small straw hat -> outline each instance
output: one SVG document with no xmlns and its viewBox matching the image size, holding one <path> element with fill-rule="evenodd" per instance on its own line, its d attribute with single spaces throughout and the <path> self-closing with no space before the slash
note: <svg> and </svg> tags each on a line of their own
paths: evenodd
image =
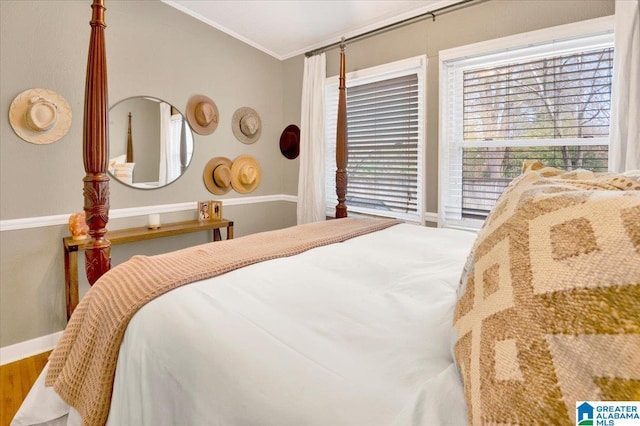
<svg viewBox="0 0 640 426">
<path fill-rule="evenodd" d="M 214 157 L 208 161 L 204 168 L 203 175 L 203 180 L 206 187 L 211 193 L 218 195 L 223 195 L 230 191 L 231 188 L 232 172 L 231 173 L 232 161 L 225 157 Z"/>
<path fill-rule="evenodd" d="M 235 111 L 232 118 L 232 131 L 236 138 L 241 142 L 247 144 L 251 144 L 257 141 L 260 137 L 262 129 L 260 116 L 255 110 L 249 107 L 242 107 Z"/>
<path fill-rule="evenodd" d="M 258 163 L 252 156 L 246 155 L 239 155 L 233 162 L 231 169 L 231 184 L 235 191 L 242 194 L 249 193 L 255 190 L 259 186 L 261 179 L 261 169 Z"/>
<path fill-rule="evenodd" d="M 219 122 L 219 114 L 217 106 L 213 100 L 203 95 L 194 95 L 189 100 L 187 106 L 187 119 L 192 129 L 197 133 L 201 135 L 209 135 L 215 131 Z"/>
<path fill-rule="evenodd" d="M 49 144 L 61 139 L 69 130 L 72 119 L 72 113 L 68 102 L 59 94 L 51 90 L 39 88 L 25 90 L 18 95 L 11 104 L 9 112 L 9 121 L 16 134 L 25 141 L 37 144 Z"/>
</svg>

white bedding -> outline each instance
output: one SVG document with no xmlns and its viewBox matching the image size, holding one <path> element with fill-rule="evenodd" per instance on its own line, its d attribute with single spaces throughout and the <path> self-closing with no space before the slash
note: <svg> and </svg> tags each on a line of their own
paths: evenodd
<svg viewBox="0 0 640 426">
<path fill-rule="evenodd" d="M 402 224 L 331 246 L 317 248 L 297 256 L 268 261 L 173 290 L 143 307 L 132 319 L 121 346 L 108 425 L 366 425 L 466 425 L 466 408 L 451 352 L 452 316 L 458 279 L 476 234 Z M 14 420 L 13 425 L 33 424 L 61 417 L 59 424 L 80 424 L 76 415 L 66 416 L 68 409 L 50 388 L 44 388 L 42 375 Z"/>
</svg>

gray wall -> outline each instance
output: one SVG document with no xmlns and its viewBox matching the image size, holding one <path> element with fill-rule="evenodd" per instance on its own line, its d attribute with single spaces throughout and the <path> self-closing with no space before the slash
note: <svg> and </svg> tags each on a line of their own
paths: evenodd
<svg viewBox="0 0 640 426">
<path fill-rule="evenodd" d="M 426 208 L 428 212 L 437 212 L 438 178 L 438 52 L 441 50 L 543 28 L 614 14 L 614 0 L 491 0 L 438 16 L 435 22 L 429 19 L 347 45 L 346 50 L 347 72 L 358 70 L 424 54 L 428 56 L 426 122 L 427 133 L 426 150 Z M 285 99 L 300 99 L 299 86 L 301 89 L 303 60 L 301 56 L 284 61 L 284 73 L 291 77 L 285 81 Z M 339 70 L 339 49 L 326 51 L 327 77 L 338 75 Z M 291 109 L 286 113 L 300 117 L 299 100 L 297 112 Z"/>
<path fill-rule="evenodd" d="M 194 157 L 185 175 L 167 187 L 155 190 L 136 190 L 111 179 L 111 209 L 117 209 L 215 199 L 236 198 L 297 192 L 297 164 L 284 158 L 278 148 L 279 134 L 288 122 L 297 122 L 295 115 L 283 117 L 283 63 L 158 1 L 121 1 L 109 0 L 106 13 L 106 40 L 110 105 L 130 96 L 147 95 L 165 100 L 184 113 L 189 96 L 205 94 L 216 102 L 220 113 L 220 125 L 211 136 L 194 135 Z M 1 1 L 0 6 L 0 220 L 67 214 L 82 210 L 82 179 L 84 175 L 82 156 L 83 99 L 91 14 L 90 1 Z M 61 331 L 65 325 L 61 237 L 69 235 L 65 225 L 2 232 L 0 236 L 0 347 Z M 40 146 L 24 142 L 14 134 L 8 120 L 9 106 L 16 95 L 24 90 L 38 87 L 55 90 L 67 99 L 73 112 L 73 121 L 67 136 L 53 144 Z M 255 192 L 246 196 L 233 192 L 221 197 L 208 193 L 202 182 L 202 169 L 211 157 L 221 155 L 234 159 L 239 154 L 252 154 L 264 168 L 262 182 Z M 224 206 L 224 216 L 235 221 L 236 236 L 295 224 L 295 203 L 277 201 L 250 205 Z M 152 254 L 206 242 L 205 232 L 113 247 L 113 263 L 120 263 L 135 253 Z M 231 131 L 231 118 L 235 109 L 250 105 L 260 113 L 263 126 L 262 136 L 255 144 L 245 145 L 236 140 Z M 110 220 L 109 229 L 146 225 L 146 217 Z M 193 212 L 162 214 L 162 222 L 195 218 L 195 202 Z M 81 291 L 88 287 L 84 280 Z"/>
</svg>

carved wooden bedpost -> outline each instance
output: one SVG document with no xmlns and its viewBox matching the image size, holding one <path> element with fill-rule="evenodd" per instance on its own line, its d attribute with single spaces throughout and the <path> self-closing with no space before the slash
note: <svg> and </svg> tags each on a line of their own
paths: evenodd
<svg viewBox="0 0 640 426">
<path fill-rule="evenodd" d="M 93 0 L 92 9 L 91 31 L 88 58 L 86 82 L 83 139 L 83 156 L 86 175 L 84 179 L 84 210 L 91 240 L 86 247 L 85 253 L 87 278 L 90 284 L 94 284 L 100 276 L 110 269 L 110 243 L 105 237 L 109 208 L 109 179 L 107 174 L 108 160 L 108 108 L 106 57 L 104 33 L 105 26 L 104 15 L 104 0 Z"/>
<path fill-rule="evenodd" d="M 335 212 L 335 218 L 341 218 L 347 217 L 347 207 L 345 203 L 347 188 L 347 158 L 348 154 L 347 143 L 346 97 L 345 86 L 345 65 L 344 38 L 340 45 L 340 63 L 339 86 L 339 92 L 336 141 L 336 163 L 337 167 L 336 174 L 336 190 L 338 201 Z"/>
</svg>

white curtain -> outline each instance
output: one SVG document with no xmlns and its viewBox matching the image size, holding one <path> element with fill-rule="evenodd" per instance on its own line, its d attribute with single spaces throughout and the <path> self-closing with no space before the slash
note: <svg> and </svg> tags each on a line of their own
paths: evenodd
<svg viewBox="0 0 640 426">
<path fill-rule="evenodd" d="M 615 44 L 611 116 L 609 167 L 610 171 L 617 172 L 640 169 L 640 0 L 615 0 Z"/>
<path fill-rule="evenodd" d="M 324 131 L 324 87 L 326 75 L 326 66 L 325 53 L 305 58 L 303 79 L 301 113 L 300 156 L 298 187 L 297 224 L 301 224 L 325 220 L 325 210 L 324 155 L 325 150 Z"/>
<path fill-rule="evenodd" d="M 168 165 L 168 159 L 171 155 L 171 106 L 164 102 L 160 102 L 160 150 L 159 173 L 159 180 L 158 185 L 161 186 L 165 185 L 169 176 Z"/>
</svg>

